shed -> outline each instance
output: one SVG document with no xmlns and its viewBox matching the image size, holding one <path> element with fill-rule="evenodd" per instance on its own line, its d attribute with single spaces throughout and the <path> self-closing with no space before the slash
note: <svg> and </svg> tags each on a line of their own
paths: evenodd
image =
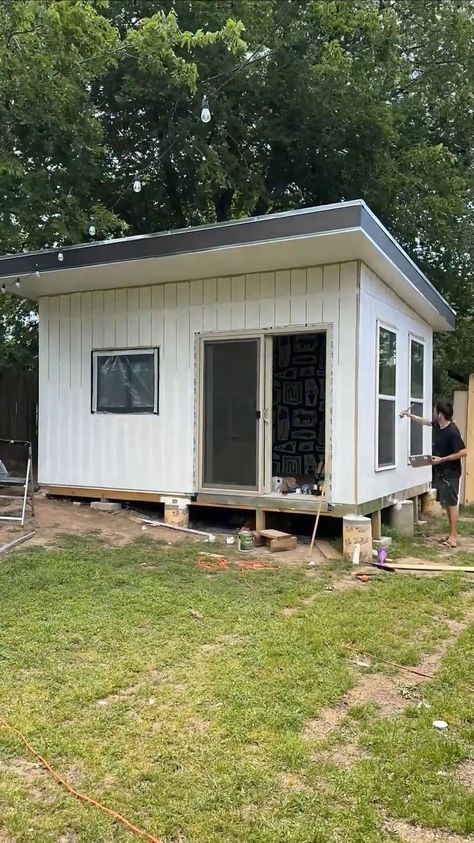
<svg viewBox="0 0 474 843">
<path fill-rule="evenodd" d="M 319 502 L 312 494 L 281 494 L 278 477 L 302 489 L 324 478 L 323 512 L 371 514 L 398 499 L 414 497 L 430 489 L 431 468 L 410 466 L 409 456 L 430 452 L 430 431 L 398 420 L 399 412 L 411 404 L 425 414 L 432 410 L 432 333 L 455 329 L 453 310 L 363 201 L 353 201 L 234 221 L 0 258 L 0 278 L 9 290 L 39 302 L 39 482 L 50 494 L 128 500 L 163 501 L 175 496 L 199 505 L 255 509 L 260 525 L 266 511 L 314 512 Z"/>
</svg>

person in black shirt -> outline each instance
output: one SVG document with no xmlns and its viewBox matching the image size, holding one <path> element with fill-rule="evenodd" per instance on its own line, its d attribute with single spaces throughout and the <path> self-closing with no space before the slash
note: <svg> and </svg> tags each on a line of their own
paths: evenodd
<svg viewBox="0 0 474 843">
<path fill-rule="evenodd" d="M 400 415 L 419 423 L 433 428 L 433 484 L 437 492 L 438 499 L 447 512 L 450 530 L 449 535 L 443 543 L 452 548 L 457 547 L 457 530 L 459 487 L 462 470 L 461 460 L 466 457 L 467 451 L 459 430 L 453 420 L 453 407 L 450 401 L 438 401 L 435 406 L 435 412 L 432 420 L 414 415 L 408 410 Z"/>
</svg>

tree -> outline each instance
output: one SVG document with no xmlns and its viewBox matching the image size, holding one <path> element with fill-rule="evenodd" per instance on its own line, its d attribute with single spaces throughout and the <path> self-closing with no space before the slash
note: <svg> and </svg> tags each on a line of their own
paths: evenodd
<svg viewBox="0 0 474 843">
<path fill-rule="evenodd" d="M 52 121 L 56 157 L 61 161 L 61 191 L 46 193 L 43 182 L 52 182 L 50 171 L 43 177 L 41 155 L 34 158 L 28 189 L 29 206 L 17 184 L 10 208 L 15 208 L 14 231 L 0 227 L 0 237 L 6 248 L 24 248 L 52 236 L 63 242 L 85 239 L 91 219 L 99 235 L 138 233 L 363 197 L 462 315 L 456 336 L 441 339 L 436 358 L 442 368 L 449 354 L 465 355 L 459 365 L 466 370 L 474 368 L 471 343 L 474 283 L 470 274 L 473 241 L 472 162 L 472 119 L 474 67 L 474 15 L 470 0 L 334 0 L 112 0 L 108 3 L 27 3 L 7 5 L 31 9 L 57 14 L 75 44 L 66 61 L 55 37 L 48 42 L 59 57 L 48 59 L 51 73 L 61 66 L 62 82 L 75 106 L 66 138 L 76 138 L 74 150 L 62 151 L 61 132 L 71 113 L 53 108 L 55 98 L 36 116 L 44 128 Z M 49 220 L 39 232 L 30 206 L 32 196 L 37 209 L 60 207 L 61 230 Z M 70 13 L 75 21 L 84 14 L 96 47 L 83 44 L 77 25 L 66 25 Z M 204 125 L 199 118 L 203 95 L 209 99 L 212 121 Z M 41 30 L 25 37 L 39 39 L 32 54 L 42 61 Z M 26 129 L 21 139 L 28 153 L 37 133 Z M 137 195 L 130 189 L 136 172 L 143 187 Z M 19 67 L 15 70 L 28 88 L 28 75 Z M 97 63 L 89 61 L 94 50 L 100 54 Z M 34 85 L 28 102 L 38 95 Z"/>
<path fill-rule="evenodd" d="M 143 82 L 150 73 L 162 89 L 167 84 L 175 93 L 184 90 L 194 92 L 196 85 L 196 67 L 188 57 L 191 51 L 219 44 L 229 55 L 243 50 L 239 26 L 230 21 L 217 32 L 181 32 L 175 15 L 156 12 L 138 28 L 133 24 L 124 34 L 105 14 L 107 3 L 82 0 L 1 0 L 0 5 L 0 195 L 2 199 L 0 218 L 0 253 L 46 248 L 87 239 L 91 223 L 99 236 L 118 236 L 130 227 L 130 222 L 115 210 L 114 192 L 128 166 L 127 156 L 121 151 L 120 160 L 106 138 L 113 125 L 116 130 L 120 114 L 109 123 L 107 115 L 99 110 L 104 84 L 131 61 Z M 31 303 L 7 301 L 0 302 L 0 366 L 34 366 L 37 353 L 36 316 Z M 152 153 L 146 147 L 152 142 L 144 137 L 145 145 L 132 150 L 133 166 Z M 102 184 L 109 185 L 102 202 Z M 128 94 L 133 97 L 133 84 Z"/>
</svg>

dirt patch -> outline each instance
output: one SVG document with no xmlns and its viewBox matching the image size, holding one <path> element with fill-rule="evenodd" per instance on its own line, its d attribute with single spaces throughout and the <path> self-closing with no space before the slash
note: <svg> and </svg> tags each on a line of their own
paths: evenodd
<svg viewBox="0 0 474 843">
<path fill-rule="evenodd" d="M 78 843 L 79 839 L 78 835 L 72 830 L 67 830 L 59 837 L 57 843 Z"/>
<path fill-rule="evenodd" d="M 99 512 L 90 508 L 88 504 L 78 505 L 68 500 L 53 500 L 38 495 L 35 499 L 35 516 L 26 518 L 25 526 L 5 522 L 0 527 L 0 545 L 28 532 L 35 531 L 33 538 L 26 543 L 24 547 L 52 545 L 58 536 L 65 535 L 75 536 L 96 534 L 98 539 L 114 547 L 124 546 L 143 535 L 159 543 L 174 544 L 188 538 L 185 534 L 163 528 L 153 528 L 143 531 L 141 525 L 131 520 L 126 510 L 113 514 Z"/>
<path fill-rule="evenodd" d="M 0 843 L 16 843 L 16 839 L 5 831 L 1 829 L 0 830 Z"/>
<path fill-rule="evenodd" d="M 455 776 L 458 781 L 470 791 L 474 792 L 474 754 L 473 756 L 460 764 L 457 769 Z"/>
<path fill-rule="evenodd" d="M 322 750 L 317 752 L 312 756 L 312 760 L 318 762 L 332 764 L 348 769 L 355 764 L 371 758 L 357 743 L 350 743 L 338 744 L 326 750 Z"/>
<path fill-rule="evenodd" d="M 13 774 L 25 781 L 29 783 L 36 783 L 40 775 L 46 775 L 40 764 L 29 761 L 20 757 L 0 762 L 0 772 L 9 774 Z"/>
<path fill-rule="evenodd" d="M 397 835 L 403 843 L 472 843 L 474 839 L 471 835 L 466 837 L 451 833 L 435 829 L 430 829 L 412 825 L 404 821 L 392 820 L 384 823 L 386 830 Z"/>
<path fill-rule="evenodd" d="M 386 717 L 398 714 L 406 707 L 408 700 L 401 690 L 391 678 L 379 673 L 364 675 L 355 686 L 347 692 L 337 705 L 323 709 L 317 718 L 307 723 L 304 732 L 305 737 L 309 740 L 323 740 L 331 734 L 342 722 L 352 707 L 366 705 L 371 702 L 377 706 L 380 715 Z"/>
<path fill-rule="evenodd" d="M 183 729 L 187 732 L 195 736 L 200 736 L 204 735 L 209 731 L 210 725 L 209 721 L 199 718 L 191 718 L 185 722 Z"/>
<path fill-rule="evenodd" d="M 46 771 L 38 764 L 19 757 L 11 759 L 0 763 L 0 772 L 8 775 L 12 775 L 23 781 L 28 786 L 28 795 L 34 801 L 48 803 L 52 801 L 52 794 L 48 793 L 47 789 L 50 783 Z"/>
<path fill-rule="evenodd" d="M 465 599 L 463 607 L 466 613 L 464 619 L 460 621 L 448 618 L 440 618 L 440 622 L 444 623 L 448 628 L 449 632 L 448 636 L 437 644 L 436 648 L 432 653 L 425 655 L 415 669 L 430 676 L 434 676 L 439 669 L 441 663 L 449 648 L 474 620 L 474 607 L 472 604 L 472 598 L 468 596 L 468 603 Z M 406 685 L 410 687 L 428 681 L 429 677 L 424 677 L 404 670 L 404 680 Z"/>
<path fill-rule="evenodd" d="M 295 774 L 287 773 L 283 773 L 278 776 L 278 789 L 284 791 L 303 792 L 309 790 L 308 786 L 303 778 Z"/>
</svg>

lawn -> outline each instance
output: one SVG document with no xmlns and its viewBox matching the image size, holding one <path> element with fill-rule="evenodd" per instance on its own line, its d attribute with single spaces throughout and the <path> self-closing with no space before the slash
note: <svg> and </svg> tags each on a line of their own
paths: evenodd
<svg viewBox="0 0 474 843">
<path fill-rule="evenodd" d="M 16 726 L 72 785 L 125 815 L 130 821 L 169 843 L 201 843 L 224 841 L 314 843 L 346 841 L 373 843 L 395 839 L 396 821 L 448 830 L 464 837 L 474 832 L 474 795 L 458 776 L 458 767 L 471 753 L 474 741 L 474 626 L 466 626 L 455 641 L 451 631 L 472 609 L 472 583 L 455 575 L 426 578 L 384 574 L 363 587 L 329 590 L 327 585 L 351 577 L 333 569 L 313 574 L 278 563 L 278 570 L 204 572 L 195 563 L 200 549 L 195 545 L 161 546 L 144 539 L 117 550 L 90 538 L 62 540 L 58 547 L 17 551 L 0 563 L 0 715 Z M 90 843 L 139 840 L 110 818 L 70 797 L 43 771 L 33 766 L 27 752 L 10 733 L 0 731 L 0 840 L 34 843 Z M 453 639 L 433 680 L 403 688 L 404 674 L 384 665 L 384 661 L 416 666 L 425 654 L 436 653 L 447 638 Z M 373 675 L 387 684 L 397 681 L 404 705 L 389 713 L 375 701 L 357 700 L 353 689 Z M 348 645 L 373 657 L 369 669 L 354 666 Z M 337 727 L 321 736 L 317 725 L 333 713 Z M 444 718 L 450 726 L 444 734 L 432 728 L 434 718 Z"/>
</svg>

